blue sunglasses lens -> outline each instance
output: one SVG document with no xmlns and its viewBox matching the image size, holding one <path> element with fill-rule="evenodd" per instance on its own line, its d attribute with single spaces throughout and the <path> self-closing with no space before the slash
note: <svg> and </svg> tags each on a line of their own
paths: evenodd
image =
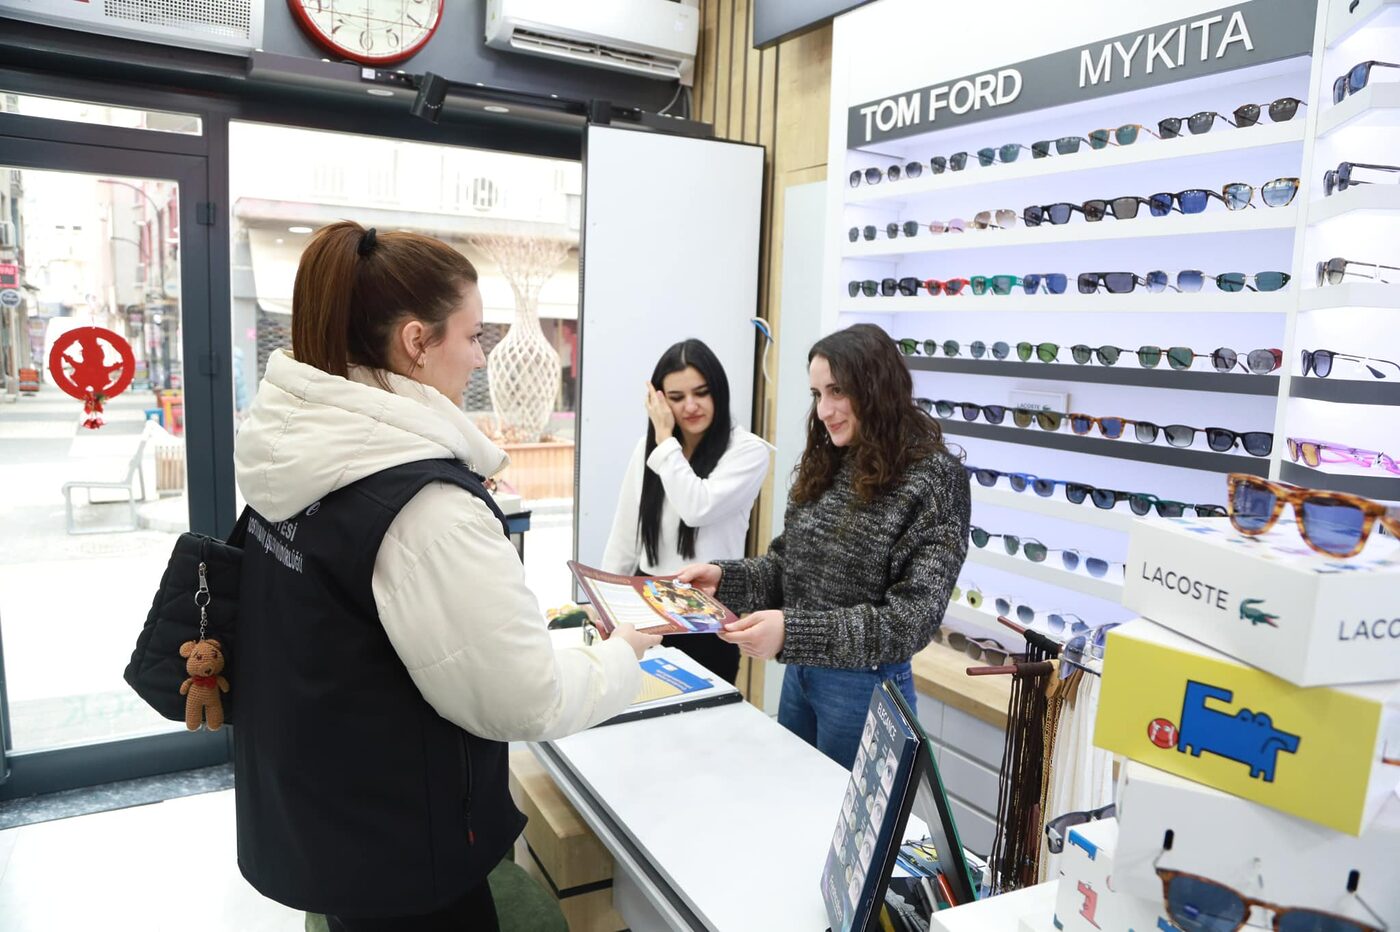
<svg viewBox="0 0 1400 932">
<path fill-rule="evenodd" d="M 1091 557 L 1085 561 L 1086 569 L 1090 575 L 1096 578 L 1102 578 L 1107 574 L 1109 563 L 1099 558 Z"/>
<path fill-rule="evenodd" d="M 1033 480 L 1033 488 L 1036 494 L 1042 497 L 1049 497 L 1053 495 L 1055 483 L 1052 480 L 1038 479 Z"/>
<path fill-rule="evenodd" d="M 1363 63 L 1353 67 L 1349 73 L 1347 80 L 1348 88 L 1351 93 L 1356 93 L 1365 88 L 1368 81 L 1369 73 L 1369 65 Z"/>
<path fill-rule="evenodd" d="M 1273 492 L 1266 488 L 1243 482 L 1235 487 L 1230 503 L 1231 521 L 1240 529 L 1247 532 L 1259 530 L 1266 526 L 1273 514 L 1276 498 Z"/>
<path fill-rule="evenodd" d="M 1149 211 L 1152 216 L 1165 216 L 1171 212 L 1173 205 L 1173 195 L 1166 193 L 1160 193 L 1151 196 L 1149 199 Z"/>
<path fill-rule="evenodd" d="M 1360 540 L 1364 523 L 1364 514 L 1360 509 L 1348 504 L 1334 503 L 1323 500 L 1308 500 L 1302 504 L 1302 516 L 1307 538 L 1313 545 L 1330 554 L 1341 556 L 1349 554 Z"/>
<path fill-rule="evenodd" d="M 1189 876 L 1176 876 L 1168 883 L 1166 898 L 1169 916 L 1184 932 L 1227 932 L 1238 928 L 1244 921 L 1249 908 L 1238 894 L 1220 885 Z"/>
<path fill-rule="evenodd" d="M 1202 289 L 1204 281 L 1204 273 L 1198 270 L 1187 270 L 1178 273 L 1177 280 L 1177 286 L 1184 292 L 1192 293 L 1198 292 Z"/>
<path fill-rule="evenodd" d="M 1044 276 L 1044 282 L 1047 289 L 1051 294 L 1063 294 L 1067 286 L 1067 276 L 1062 273 L 1051 273 Z"/>
<path fill-rule="evenodd" d="M 1178 196 L 1179 206 L 1184 214 L 1195 214 L 1203 212 L 1206 208 L 1208 200 L 1208 194 L 1203 190 L 1196 189 L 1182 192 Z"/>
</svg>

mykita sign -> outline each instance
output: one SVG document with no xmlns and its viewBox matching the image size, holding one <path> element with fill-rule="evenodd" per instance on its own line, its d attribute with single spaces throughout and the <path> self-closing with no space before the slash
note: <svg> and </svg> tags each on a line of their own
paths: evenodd
<svg viewBox="0 0 1400 932">
<path fill-rule="evenodd" d="M 1256 0 L 1138 31 L 852 106 L 848 111 L 847 144 L 852 147 L 1208 75 L 1311 53 L 1317 0 Z"/>
</svg>

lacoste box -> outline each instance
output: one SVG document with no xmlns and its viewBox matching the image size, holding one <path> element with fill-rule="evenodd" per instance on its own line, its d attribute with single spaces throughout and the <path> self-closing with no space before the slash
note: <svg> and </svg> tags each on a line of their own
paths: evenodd
<svg viewBox="0 0 1400 932">
<path fill-rule="evenodd" d="M 1055 929 L 1067 932 L 1102 932 L 1106 930 L 1173 930 L 1177 928 L 1166 918 L 1160 886 L 1155 894 L 1141 896 L 1125 892 L 1114 878 L 1115 851 L 1119 834 L 1117 819 L 1106 819 L 1077 826 L 1069 831 L 1059 865 L 1059 882 L 1053 922 Z"/>
<path fill-rule="evenodd" d="M 1400 782 L 1400 683 L 1302 688 L 1237 661 L 1149 621 L 1140 618 L 1108 632 L 1095 732 L 1096 745 L 1146 764 L 1344 832 L 1358 834 Z"/>
<path fill-rule="evenodd" d="M 1400 543 L 1375 534 L 1358 557 L 1342 560 L 1316 554 L 1301 540 L 1289 510 L 1270 533 L 1254 539 L 1239 534 L 1223 519 L 1184 519 L 1133 523 L 1122 598 L 1125 606 L 1154 621 L 1303 687 L 1400 679 Z"/>
<path fill-rule="evenodd" d="M 1139 897 L 1162 897 L 1162 885 L 1154 866 L 1197 874 L 1230 886 L 1251 897 L 1282 906 L 1304 907 L 1351 917 L 1371 928 L 1376 923 L 1367 906 L 1392 930 L 1400 929 L 1400 884 L 1395 883 L 1397 854 L 1400 850 L 1400 798 L 1392 793 L 1359 838 L 1299 819 L 1130 760 L 1121 769 L 1118 794 L 1118 837 L 1114 860 L 1114 889 Z M 1166 832 L 1172 832 L 1171 850 L 1163 853 Z M 1347 892 L 1354 882 L 1356 896 Z"/>
</svg>

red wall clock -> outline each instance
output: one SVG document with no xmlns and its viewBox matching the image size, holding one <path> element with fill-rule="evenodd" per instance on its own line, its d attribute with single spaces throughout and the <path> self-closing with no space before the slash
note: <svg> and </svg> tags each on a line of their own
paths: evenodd
<svg viewBox="0 0 1400 932">
<path fill-rule="evenodd" d="M 367 65 L 375 66 L 399 63 L 417 53 L 437 30 L 442 16 L 443 0 L 288 0 L 289 6 L 303 30 L 318 43 L 336 55 Z"/>
</svg>

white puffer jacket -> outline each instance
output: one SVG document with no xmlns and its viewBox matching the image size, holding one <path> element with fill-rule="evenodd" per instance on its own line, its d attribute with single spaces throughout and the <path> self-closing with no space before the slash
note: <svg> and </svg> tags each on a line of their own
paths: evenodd
<svg viewBox="0 0 1400 932">
<path fill-rule="evenodd" d="M 418 493 L 391 523 L 375 561 L 372 588 L 381 621 L 394 647 L 425 699 L 444 717 L 473 734 L 493 740 L 544 740 L 576 732 L 623 711 L 640 689 L 640 671 L 631 647 L 617 638 L 589 648 L 554 649 L 535 595 L 527 588 L 520 559 L 485 503 L 454 485 L 434 482 Z M 452 402 L 432 388 L 391 373 L 382 373 L 392 391 L 379 387 L 372 370 L 353 367 L 348 380 L 298 362 L 281 350 L 273 353 L 248 418 L 238 434 L 235 454 L 237 482 L 248 503 L 270 521 L 286 520 L 333 491 L 389 467 L 421 459 L 454 457 L 488 478 L 505 467 L 509 461 Z"/>
</svg>

